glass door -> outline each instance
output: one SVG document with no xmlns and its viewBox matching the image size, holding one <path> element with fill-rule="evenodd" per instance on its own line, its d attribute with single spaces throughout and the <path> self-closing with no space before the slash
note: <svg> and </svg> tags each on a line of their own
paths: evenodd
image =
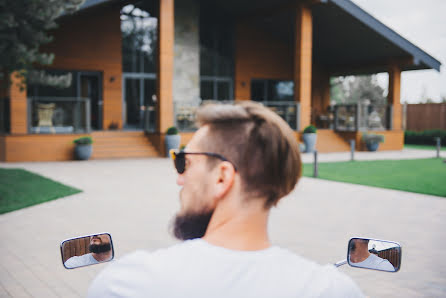
<svg viewBox="0 0 446 298">
<path fill-rule="evenodd" d="M 103 112 L 102 89 L 102 84 L 101 73 L 97 72 L 79 72 L 79 78 L 78 93 L 80 97 L 85 98 L 89 98 L 91 111 L 90 112 L 90 121 L 92 129 L 97 130 L 102 129 Z"/>
<path fill-rule="evenodd" d="M 155 131 L 156 125 L 156 80 L 151 78 L 140 78 L 133 76 L 131 77 L 124 77 L 124 86 L 123 90 L 124 94 L 123 110 L 124 122 L 124 128 L 131 130 L 140 130 L 144 129 L 148 131 Z"/>
</svg>

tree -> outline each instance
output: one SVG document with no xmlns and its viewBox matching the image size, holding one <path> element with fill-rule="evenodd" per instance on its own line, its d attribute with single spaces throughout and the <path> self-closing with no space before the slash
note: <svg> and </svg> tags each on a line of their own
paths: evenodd
<svg viewBox="0 0 446 298">
<path fill-rule="evenodd" d="M 368 101 L 372 104 L 385 104 L 387 99 L 386 100 L 385 90 L 378 84 L 376 75 L 369 75 L 365 76 L 336 77 L 331 79 L 331 86 L 330 93 L 331 99 L 338 103 L 354 103 Z"/>
<path fill-rule="evenodd" d="M 0 0 L 0 33 L 2 42 L 0 44 L 0 78 L 7 87 L 10 83 L 10 75 L 16 71 L 21 80 L 23 86 L 27 78 L 34 76 L 38 77 L 40 81 L 47 79 L 46 73 L 37 71 L 34 68 L 39 65 L 47 65 L 51 64 L 54 58 L 54 54 L 40 52 L 40 46 L 44 44 L 49 43 L 52 39 L 48 31 L 57 27 L 55 20 L 62 14 L 75 12 L 85 0 Z M 55 81 L 53 77 L 51 81 Z"/>
</svg>

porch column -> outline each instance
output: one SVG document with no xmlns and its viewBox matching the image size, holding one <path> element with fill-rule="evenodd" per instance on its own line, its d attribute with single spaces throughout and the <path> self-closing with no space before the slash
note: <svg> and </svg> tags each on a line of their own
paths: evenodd
<svg viewBox="0 0 446 298">
<path fill-rule="evenodd" d="M 157 85 L 157 127 L 159 132 L 164 133 L 167 129 L 169 127 L 173 125 L 173 73 L 174 49 L 174 0 L 159 0 L 159 15 L 158 38 L 158 62 Z"/>
<path fill-rule="evenodd" d="M 393 108 L 392 123 L 392 130 L 402 130 L 402 109 L 400 101 L 401 79 L 401 69 L 396 65 L 391 65 L 389 69 L 389 81 L 388 104 L 392 104 Z"/>
<path fill-rule="evenodd" d="M 27 94 L 26 89 L 21 91 L 18 85 L 21 81 L 21 79 L 16 77 L 16 73 L 11 74 L 11 84 L 9 88 L 10 106 L 10 134 L 28 134 L 28 123 L 27 100 Z"/>
<path fill-rule="evenodd" d="M 312 76 L 312 15 L 310 7 L 300 2 L 296 7 L 295 28 L 295 40 L 294 63 L 294 93 L 295 101 L 300 101 L 300 130 L 301 130 L 311 123 L 311 98 Z"/>
</svg>

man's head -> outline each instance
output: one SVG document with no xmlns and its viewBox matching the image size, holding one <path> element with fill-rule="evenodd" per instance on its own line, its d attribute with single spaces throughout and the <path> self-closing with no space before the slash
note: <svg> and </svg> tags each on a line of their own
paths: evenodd
<svg viewBox="0 0 446 298">
<path fill-rule="evenodd" d="M 111 251 L 111 246 L 110 239 L 109 235 L 105 234 L 100 234 L 102 235 L 96 235 L 91 237 L 90 240 L 89 250 L 90 252 L 99 254 L 100 253 L 105 253 Z"/>
<path fill-rule="evenodd" d="M 293 190 L 301 174 L 301 164 L 297 141 L 294 133 L 284 120 L 264 106 L 251 102 L 243 102 L 236 105 L 207 105 L 199 109 L 197 113 L 197 122 L 200 127 L 187 146 L 185 156 L 185 171 L 178 176 L 177 183 L 183 187 L 180 194 L 181 202 L 181 209 L 175 220 L 174 227 L 174 233 L 178 239 L 187 239 L 202 237 L 215 209 L 228 197 L 237 197 L 242 207 L 252 203 L 260 204 L 264 209 L 268 209 Z M 204 154 L 187 154 L 187 152 L 194 153 L 206 153 Z"/>
</svg>

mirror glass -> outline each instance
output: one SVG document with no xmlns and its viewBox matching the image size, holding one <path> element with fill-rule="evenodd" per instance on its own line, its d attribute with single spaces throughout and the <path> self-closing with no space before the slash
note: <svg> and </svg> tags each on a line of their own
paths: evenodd
<svg viewBox="0 0 446 298">
<path fill-rule="evenodd" d="M 349 240 L 348 251 L 348 256 L 347 260 L 349 265 L 355 267 L 379 270 L 383 271 L 394 272 L 398 271 L 400 269 L 401 261 L 401 247 L 397 242 L 363 238 L 353 238 Z"/>
<path fill-rule="evenodd" d="M 70 269 L 111 261 L 114 257 L 114 252 L 112 239 L 110 234 L 106 233 L 97 234 L 73 238 L 65 240 L 61 243 L 61 251 L 62 261 L 65 268 Z"/>
</svg>

